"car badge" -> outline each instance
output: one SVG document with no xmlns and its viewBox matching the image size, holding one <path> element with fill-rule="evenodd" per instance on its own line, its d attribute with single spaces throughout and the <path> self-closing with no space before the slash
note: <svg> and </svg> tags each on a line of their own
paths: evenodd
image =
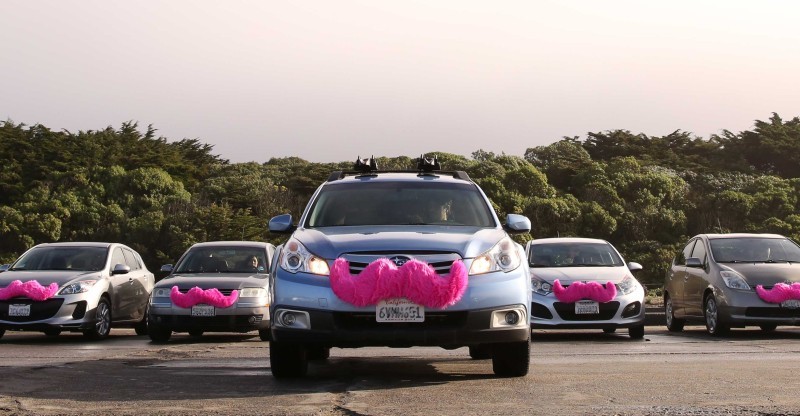
<svg viewBox="0 0 800 416">
<path fill-rule="evenodd" d="M 400 267 L 404 265 L 407 262 L 411 260 L 411 258 L 404 256 L 395 256 L 388 259 L 393 262 L 396 266 Z"/>
</svg>

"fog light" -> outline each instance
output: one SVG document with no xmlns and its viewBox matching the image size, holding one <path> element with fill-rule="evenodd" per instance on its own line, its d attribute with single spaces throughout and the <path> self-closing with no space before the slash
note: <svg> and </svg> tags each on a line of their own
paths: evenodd
<svg viewBox="0 0 800 416">
<path fill-rule="evenodd" d="M 516 325 L 519 321 L 519 314 L 515 311 L 510 311 L 505 314 L 505 322 L 510 325 Z"/>
<path fill-rule="evenodd" d="M 250 324 L 254 324 L 256 321 L 256 317 L 254 316 L 250 316 L 248 319 L 248 321 Z"/>
<path fill-rule="evenodd" d="M 281 318 L 282 324 L 285 326 L 291 326 L 296 322 L 296 318 L 294 314 L 290 312 L 285 312 Z"/>
</svg>

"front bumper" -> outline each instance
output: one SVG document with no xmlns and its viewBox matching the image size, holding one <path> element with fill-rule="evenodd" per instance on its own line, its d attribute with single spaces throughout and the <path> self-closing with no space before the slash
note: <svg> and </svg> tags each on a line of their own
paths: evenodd
<svg viewBox="0 0 800 416">
<path fill-rule="evenodd" d="M 576 314 L 574 303 L 562 303 L 551 293 L 547 295 L 534 294 L 531 306 L 531 328 L 564 328 L 581 329 L 604 328 L 626 328 L 643 325 L 645 320 L 644 292 L 641 287 L 628 294 L 618 296 L 609 302 L 599 304 L 599 314 Z"/>
<path fill-rule="evenodd" d="M 98 300 L 82 295 L 76 295 L 57 296 L 43 301 L 36 301 L 26 298 L 17 298 L 0 301 L 0 330 L 44 331 L 51 329 L 59 329 L 69 331 L 79 331 L 92 328 L 96 325 L 95 312 Z M 11 305 L 21 305 L 30 307 L 28 316 L 10 316 Z"/>
<path fill-rule="evenodd" d="M 372 346 L 406 347 L 417 346 L 439 346 L 450 348 L 472 345 L 525 341 L 529 339 L 530 332 L 523 317 L 518 325 L 511 327 L 492 327 L 493 313 L 509 310 L 523 310 L 527 317 L 527 309 L 522 305 L 508 305 L 487 309 L 467 311 L 434 311 L 426 312 L 424 322 L 399 323 L 376 322 L 376 312 L 337 312 L 307 309 L 300 309 L 278 305 L 274 308 L 278 314 L 288 311 L 309 320 L 308 328 L 298 329 L 287 327 L 277 322 L 271 328 L 273 340 L 282 342 L 321 345 L 340 348 Z"/>
<path fill-rule="evenodd" d="M 745 291 L 729 289 L 722 291 L 717 288 L 714 292 L 717 298 L 721 322 L 734 327 L 755 326 L 765 324 L 770 324 L 796 326 L 800 325 L 800 308 L 787 308 L 780 305 L 766 302 L 759 298 L 755 290 Z"/>
<path fill-rule="evenodd" d="M 192 316 L 192 309 L 176 307 L 168 300 L 164 302 L 151 302 L 149 312 L 149 322 L 176 332 L 186 332 L 192 330 L 201 330 L 209 332 L 247 332 L 270 328 L 270 314 L 268 306 L 264 306 L 265 302 L 261 302 L 261 306 L 242 306 L 234 305 L 228 308 L 215 308 L 214 316 Z"/>
</svg>

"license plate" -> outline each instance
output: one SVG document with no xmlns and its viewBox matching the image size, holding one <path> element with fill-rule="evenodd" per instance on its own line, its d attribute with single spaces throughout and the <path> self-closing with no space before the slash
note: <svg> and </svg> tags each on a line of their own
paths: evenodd
<svg viewBox="0 0 800 416">
<path fill-rule="evenodd" d="M 207 317 L 211 317 L 215 316 L 215 307 L 212 305 L 194 305 L 192 307 L 191 316 Z"/>
<path fill-rule="evenodd" d="M 784 301 L 780 304 L 782 308 L 792 309 L 796 309 L 800 308 L 800 300 L 792 299 Z"/>
<path fill-rule="evenodd" d="M 376 306 L 376 322 L 424 322 L 425 309 L 423 305 L 416 304 L 404 298 L 395 298 L 380 301 Z"/>
<path fill-rule="evenodd" d="M 575 303 L 575 314 L 599 314 L 599 303 L 595 301 L 579 301 Z"/>
<path fill-rule="evenodd" d="M 11 316 L 25 317 L 30 316 L 31 310 L 31 304 L 24 305 L 18 304 L 9 304 L 8 315 Z"/>
</svg>

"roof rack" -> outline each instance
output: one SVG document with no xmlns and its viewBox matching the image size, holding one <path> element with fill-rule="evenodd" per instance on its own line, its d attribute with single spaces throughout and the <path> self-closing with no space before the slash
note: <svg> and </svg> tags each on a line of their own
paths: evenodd
<svg viewBox="0 0 800 416">
<path fill-rule="evenodd" d="M 379 170 L 374 156 L 364 159 L 359 156 L 354 164 L 353 171 L 335 171 L 330 174 L 327 181 L 330 182 L 342 179 L 348 176 L 368 176 L 376 175 L 380 173 L 417 173 L 419 176 L 441 174 L 448 175 L 460 180 L 470 181 L 470 178 L 465 171 L 443 171 L 436 155 L 431 158 L 426 158 L 423 154 L 417 160 L 417 170 Z"/>
</svg>

